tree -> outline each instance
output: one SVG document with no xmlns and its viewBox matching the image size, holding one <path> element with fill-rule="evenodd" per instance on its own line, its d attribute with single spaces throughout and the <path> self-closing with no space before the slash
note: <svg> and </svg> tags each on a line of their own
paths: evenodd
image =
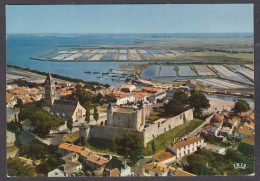
<svg viewBox="0 0 260 181">
<path fill-rule="evenodd" d="M 109 93 L 108 95 L 107 93 L 104 97 L 105 102 L 116 102 L 116 98 L 114 93 Z"/>
<path fill-rule="evenodd" d="M 67 127 L 70 131 L 71 133 L 73 126 L 73 120 L 71 115 L 69 115 L 68 118 L 67 123 Z"/>
<path fill-rule="evenodd" d="M 88 123 L 90 123 L 90 112 L 91 106 L 90 102 L 86 102 L 84 105 L 84 107 L 86 110 L 85 121 Z"/>
<path fill-rule="evenodd" d="M 178 92 L 174 92 L 173 100 L 177 100 L 181 102 L 183 104 L 187 104 L 188 102 L 188 98 L 189 98 L 187 94 L 181 91 L 176 91 Z"/>
<path fill-rule="evenodd" d="M 209 101 L 205 96 L 203 93 L 199 92 L 194 92 L 189 98 L 189 100 L 190 106 L 194 108 L 195 115 L 198 116 L 201 114 L 203 109 L 206 109 L 210 107 Z"/>
<path fill-rule="evenodd" d="M 22 100 L 18 98 L 17 100 L 17 104 L 16 107 L 21 108 L 23 108 L 24 104 L 23 106 L 23 101 Z"/>
<path fill-rule="evenodd" d="M 249 105 L 245 100 L 238 100 L 235 104 L 233 110 L 234 113 L 237 114 L 242 112 L 246 112 L 250 110 L 250 106 Z"/>
<path fill-rule="evenodd" d="M 94 107 L 94 115 L 93 116 L 96 121 L 98 121 L 99 117 L 98 111 L 96 105 Z"/>
<path fill-rule="evenodd" d="M 165 109 L 165 112 L 166 116 L 175 116 L 183 112 L 184 112 L 185 108 L 184 110 L 184 105 L 178 100 L 172 99 L 174 100 L 171 100 L 168 102 L 169 103 L 164 105 Z"/>
<path fill-rule="evenodd" d="M 136 133 L 129 133 L 127 134 L 126 134 L 122 137 L 116 137 L 114 141 L 113 147 L 118 154 L 122 155 L 126 158 L 130 158 L 132 161 L 136 161 L 138 160 L 138 156 L 142 154 L 144 148 L 143 143 L 139 137 L 140 136 Z"/>
<path fill-rule="evenodd" d="M 36 175 L 35 170 L 33 166 L 31 165 L 29 165 L 22 161 L 18 158 L 8 158 L 7 161 L 7 172 L 8 176 L 24 176 L 31 177 Z"/>
<path fill-rule="evenodd" d="M 154 140 L 152 142 L 152 151 L 154 155 L 156 151 L 156 146 Z"/>
</svg>

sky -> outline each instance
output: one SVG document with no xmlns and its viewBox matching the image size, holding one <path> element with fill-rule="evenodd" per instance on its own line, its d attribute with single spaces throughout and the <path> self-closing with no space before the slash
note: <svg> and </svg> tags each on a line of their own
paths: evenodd
<svg viewBox="0 0 260 181">
<path fill-rule="evenodd" d="M 163 4 L 159 5 L 8 5 L 6 11 L 7 29 L 7 33 L 232 33 L 253 32 L 253 4 L 247 4 L 174 4 Z"/>
</svg>

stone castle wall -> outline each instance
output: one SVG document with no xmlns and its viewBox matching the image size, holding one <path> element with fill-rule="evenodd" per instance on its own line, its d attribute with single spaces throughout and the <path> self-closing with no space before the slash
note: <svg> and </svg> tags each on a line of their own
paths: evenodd
<svg viewBox="0 0 260 181">
<path fill-rule="evenodd" d="M 181 114 L 174 117 L 168 119 L 163 123 L 159 124 L 161 125 L 155 124 L 151 124 L 150 126 L 146 127 L 144 131 L 137 131 L 136 129 L 117 127 L 110 126 L 96 125 L 92 125 L 86 128 L 80 128 L 80 135 L 82 135 L 86 136 L 87 140 L 91 138 L 98 138 L 102 139 L 111 140 L 119 136 L 121 137 L 126 134 L 129 133 L 137 133 L 143 141 L 145 147 L 147 143 L 161 134 L 162 134 L 176 127 L 177 126 L 181 125 L 186 122 L 193 120 L 193 113 L 192 109 L 189 109 Z"/>
<path fill-rule="evenodd" d="M 162 134 L 176 127 L 185 123 L 186 122 L 193 120 L 193 110 L 191 109 L 188 110 L 174 117 L 168 119 L 164 122 L 160 124 L 152 124 L 149 126 L 145 128 L 144 141 L 146 145 L 147 143 L 161 134 Z"/>
</svg>

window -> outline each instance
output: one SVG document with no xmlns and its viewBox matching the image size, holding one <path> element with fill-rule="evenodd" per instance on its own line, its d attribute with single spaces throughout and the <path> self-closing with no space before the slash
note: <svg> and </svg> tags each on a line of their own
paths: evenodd
<svg viewBox="0 0 260 181">
<path fill-rule="evenodd" d="M 155 173 L 155 176 L 159 176 L 159 174 Z"/>
</svg>

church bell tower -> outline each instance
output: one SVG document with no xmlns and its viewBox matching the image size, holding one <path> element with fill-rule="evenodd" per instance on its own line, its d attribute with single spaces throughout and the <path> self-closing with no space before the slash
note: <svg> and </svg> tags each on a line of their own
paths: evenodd
<svg viewBox="0 0 260 181">
<path fill-rule="evenodd" d="M 44 105 L 50 107 L 53 105 L 55 97 L 55 92 L 56 88 L 55 86 L 55 82 L 50 73 L 48 73 L 47 77 L 44 83 L 45 90 L 45 94 Z"/>
</svg>

